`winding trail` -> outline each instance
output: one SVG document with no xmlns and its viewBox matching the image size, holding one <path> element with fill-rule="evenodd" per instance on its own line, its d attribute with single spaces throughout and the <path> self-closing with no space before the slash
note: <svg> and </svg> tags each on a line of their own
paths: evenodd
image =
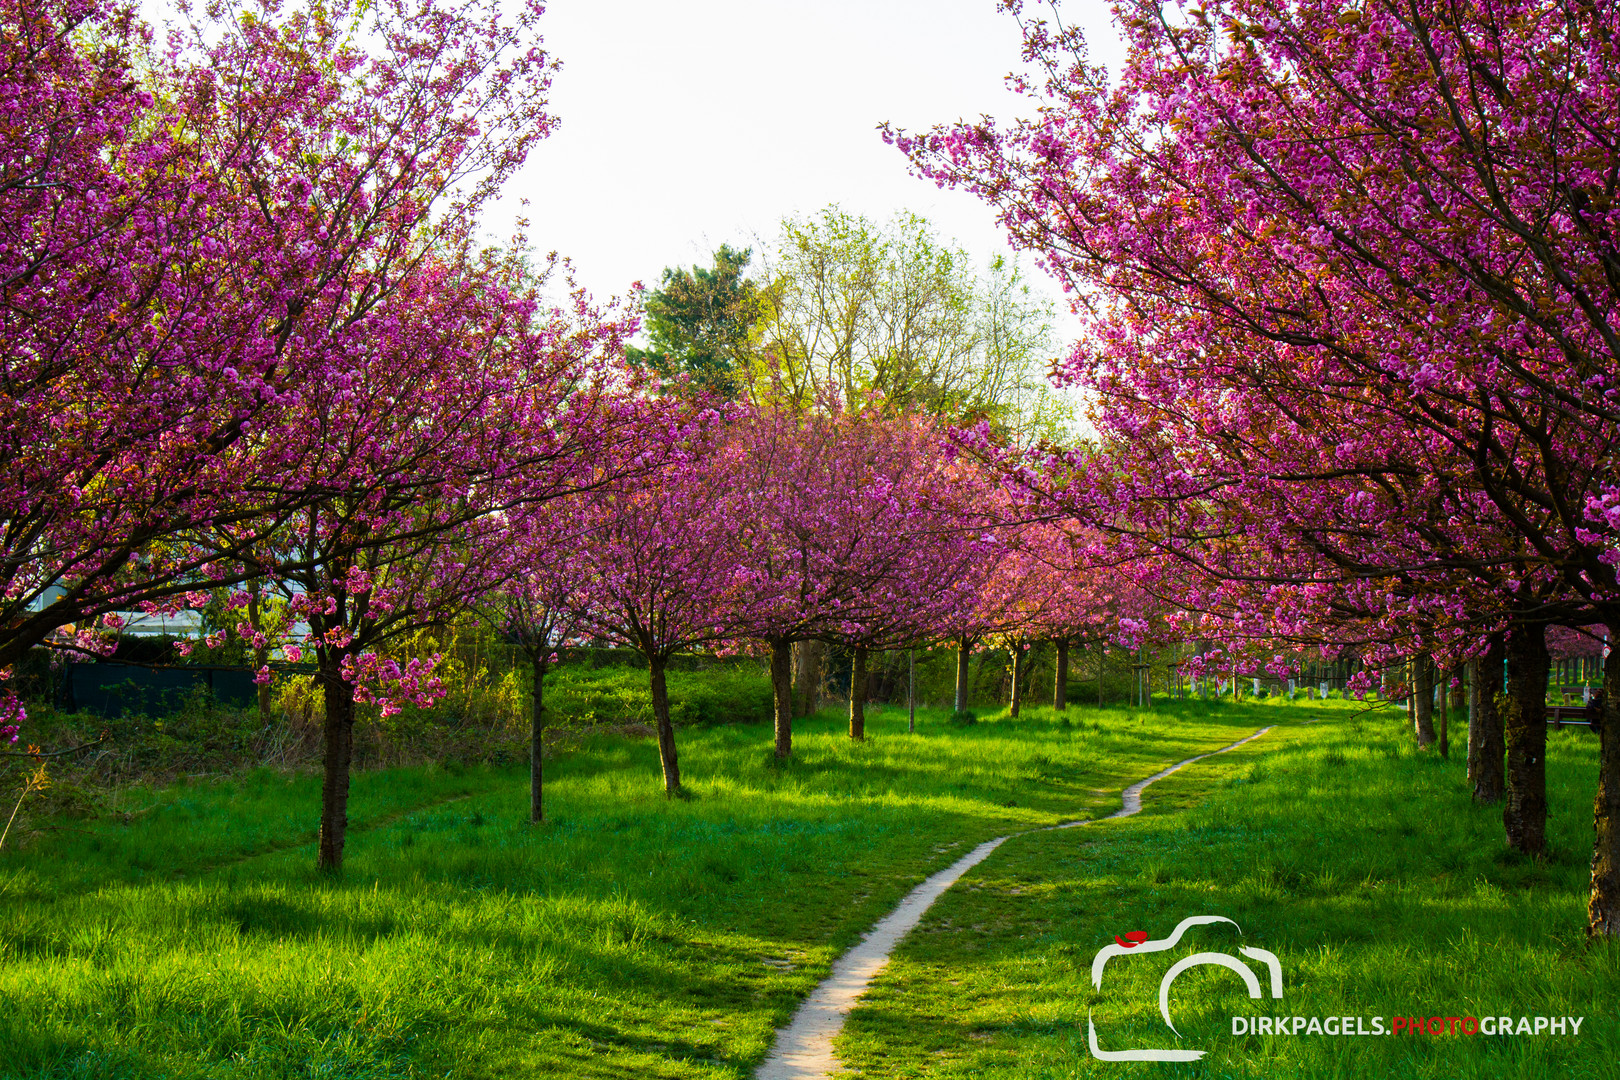
<svg viewBox="0 0 1620 1080">
<path fill-rule="evenodd" d="M 1139 813 L 1144 788 L 1199 760 L 1235 749 L 1268 733 L 1274 725 L 1268 725 L 1251 735 L 1219 749 L 1183 760 L 1123 790 L 1121 809 L 1101 819 L 1084 819 L 1010 834 L 984 842 L 949 867 L 933 874 L 909 893 L 897 907 L 875 925 L 862 940 L 836 960 L 830 973 L 802 1004 L 787 1027 L 779 1029 L 770 1054 L 756 1071 L 756 1080 L 821 1080 L 842 1067 L 832 1050 L 832 1043 L 857 1000 L 887 963 L 894 947 L 915 927 L 932 904 L 962 876 L 1012 837 L 1090 824 L 1094 821 L 1126 817 Z"/>
</svg>

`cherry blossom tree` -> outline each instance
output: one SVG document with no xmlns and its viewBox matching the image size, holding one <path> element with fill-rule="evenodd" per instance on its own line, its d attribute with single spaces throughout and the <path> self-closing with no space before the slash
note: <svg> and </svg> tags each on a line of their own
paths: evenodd
<svg viewBox="0 0 1620 1080">
<path fill-rule="evenodd" d="M 554 64 L 533 42 L 534 2 L 506 18 L 482 1 L 448 8 L 429 3 L 260 4 L 213 19 L 201 12 L 160 51 L 130 8 L 100 0 L 7 1 L 0 55 L 0 97 L 9 120 L 0 134 L 0 319 L 3 323 L 0 470 L 0 670 L 64 627 L 87 633 L 98 618 L 254 573 L 243 555 L 285 525 L 291 513 L 322 493 L 290 486 L 259 451 L 304 390 L 338 384 L 381 328 L 375 322 L 394 296 L 434 266 L 433 252 L 468 246 L 480 208 L 553 126 L 544 103 Z M 234 537 L 231 555 L 192 541 L 199 532 Z"/>
<path fill-rule="evenodd" d="M 756 584 L 732 619 L 741 635 L 762 639 L 771 650 L 776 756 L 791 755 L 791 644 L 813 639 L 845 643 L 854 650 L 851 737 L 864 738 L 864 668 L 868 650 L 899 647 L 924 637 L 947 611 L 969 602 L 969 593 L 956 585 L 983 551 L 982 515 L 974 506 L 979 485 L 964 463 L 951 461 L 942 431 L 924 416 L 887 416 L 880 410 L 847 410 L 834 400 L 813 411 L 767 406 L 739 410 L 727 427 L 735 463 L 729 513 L 737 526 L 738 559 L 749 567 Z"/>
<path fill-rule="evenodd" d="M 603 486 L 592 498 L 579 500 L 573 506 L 585 542 L 576 553 L 584 606 L 579 615 L 586 630 L 639 652 L 647 665 L 665 792 L 673 798 L 684 793 L 666 680 L 669 661 L 677 652 L 736 639 L 738 616 L 745 613 L 761 579 L 758 571 L 738 561 L 737 527 L 727 514 L 738 450 L 726 446 L 719 432 L 722 415 L 697 404 L 687 416 L 668 415 L 669 430 L 676 448 L 657 474 Z"/>
<path fill-rule="evenodd" d="M 1289 501 L 1285 512 L 1230 520 L 1231 531 L 1332 557 L 1372 535 L 1370 555 L 1406 549 L 1417 562 L 1367 558 L 1358 574 L 1369 590 L 1400 579 L 1406 594 L 1386 597 L 1385 614 L 1480 615 L 1473 638 L 1509 625 L 1508 797 L 1503 819 L 1513 846 L 1539 852 L 1545 808 L 1538 790 L 1547 622 L 1616 621 L 1617 393 L 1609 176 L 1616 125 L 1614 11 L 1561 0 L 1470 7 L 1376 2 L 1357 9 L 1257 0 L 1176 12 L 1147 1 L 1121 7 L 1130 54 L 1116 86 L 1085 62 L 1080 37 L 1048 20 L 1026 19 L 1028 57 L 1045 68 L 1042 118 L 1002 132 L 984 123 L 899 139 L 931 176 L 973 187 L 997 204 L 1008 227 L 1074 289 L 1092 330 L 1067 370 L 1106 398 L 1104 426 L 1126 437 L 1169 435 L 1177 453 L 1141 478 L 1160 494 L 1254 508 L 1261 488 Z M 1620 932 L 1620 743 L 1602 749 L 1590 931 Z M 1462 571 L 1496 603 L 1453 603 L 1444 589 Z"/>
<path fill-rule="evenodd" d="M 530 664 L 531 688 L 530 719 L 530 822 L 536 825 L 544 820 L 544 790 L 543 759 L 545 727 L 544 682 L 549 668 L 561 660 L 563 647 L 579 643 L 588 599 L 583 593 L 570 555 L 589 539 L 580 535 L 568 519 L 568 499 L 523 508 L 517 516 L 522 526 L 502 540 L 500 549 L 510 561 L 504 584 L 484 595 L 477 604 L 488 622 L 520 649 Z"/>
<path fill-rule="evenodd" d="M 510 557 L 522 514 L 545 502 L 593 488 L 615 476 L 641 473 L 656 453 L 618 366 L 629 324 L 606 318 L 577 293 L 569 309 L 543 307 L 520 259 L 468 256 L 394 294 L 372 322 L 379 331 L 366 352 L 351 352 L 346 377 L 304 393 L 275 438 L 258 449 L 293 486 L 328 493 L 291 514 L 283 530 L 250 549 L 251 568 L 280 590 L 291 614 L 309 629 L 292 650 L 314 652 L 324 705 L 325 751 L 319 866 L 329 871 L 341 870 L 356 705 L 375 702 L 386 716 L 406 701 L 423 705 L 443 692 L 433 671 L 437 658 L 393 656 L 392 643 L 463 612 L 521 572 Z M 224 537 L 221 552 L 239 549 L 237 537 Z M 240 632 L 260 644 L 249 623 Z"/>
<path fill-rule="evenodd" d="M 894 440 L 899 454 L 889 459 L 893 468 L 885 474 L 877 465 L 852 494 L 858 496 L 853 532 L 861 541 L 851 549 L 843 570 L 857 578 L 851 602 L 843 606 L 825 638 L 853 650 L 849 703 L 849 737 L 864 740 L 869 652 L 910 647 L 934 637 L 939 627 L 976 605 L 981 567 L 997 558 L 1002 539 L 983 513 L 988 492 L 980 476 L 960 462 L 948 463 L 939 451 L 936 435 L 923 425 Z"/>
<path fill-rule="evenodd" d="M 1010 592 L 1021 597 L 1017 605 L 1002 605 L 1022 637 L 1053 642 L 1056 654 L 1053 706 L 1058 711 L 1066 710 L 1070 649 L 1075 646 L 1118 644 L 1141 645 L 1150 629 L 1158 640 L 1175 636 L 1162 617 L 1170 608 L 1133 582 L 1130 567 L 1118 564 L 1118 552 L 1110 548 L 1104 536 L 1061 519 L 1034 524 L 1021 530 L 1013 545 L 1017 553 L 996 576 L 1012 574 L 1022 577 Z M 1104 653 L 1099 651 L 1098 690 L 1101 703 Z M 1013 674 L 1016 689 L 1019 672 Z"/>
</svg>

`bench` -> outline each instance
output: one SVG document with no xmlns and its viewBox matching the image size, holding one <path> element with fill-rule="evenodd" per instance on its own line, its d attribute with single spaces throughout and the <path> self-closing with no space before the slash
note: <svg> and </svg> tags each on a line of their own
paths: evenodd
<svg viewBox="0 0 1620 1080">
<path fill-rule="evenodd" d="M 1574 724 L 1584 726 L 1590 726 L 1590 719 L 1587 706 L 1583 705 L 1550 705 L 1547 709 L 1547 718 L 1549 723 L 1555 726 L 1561 726 L 1565 724 Z"/>
</svg>

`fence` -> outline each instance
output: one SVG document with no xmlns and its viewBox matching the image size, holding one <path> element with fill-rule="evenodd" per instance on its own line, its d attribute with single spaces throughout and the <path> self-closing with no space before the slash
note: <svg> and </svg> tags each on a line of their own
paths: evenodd
<svg viewBox="0 0 1620 1080">
<path fill-rule="evenodd" d="M 115 717 L 127 712 L 161 715 L 176 712 L 188 698 L 204 689 L 217 702 L 239 708 L 251 707 L 256 700 L 256 688 L 250 668 L 142 665 L 103 660 L 96 663 L 64 663 L 56 689 L 57 706 L 69 712 L 86 711 L 102 717 Z"/>
</svg>

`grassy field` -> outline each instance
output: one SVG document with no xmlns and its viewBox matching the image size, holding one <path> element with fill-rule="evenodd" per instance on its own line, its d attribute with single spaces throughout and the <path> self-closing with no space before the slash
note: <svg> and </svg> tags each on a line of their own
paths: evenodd
<svg viewBox="0 0 1620 1080">
<path fill-rule="evenodd" d="M 1012 839 L 945 896 L 902 946 L 837 1043 L 842 1060 L 865 1077 L 972 1077 L 976 1080 L 1131 1076 L 1237 1078 L 1607 1078 L 1620 1060 L 1620 948 L 1586 946 L 1583 935 L 1596 758 L 1594 737 L 1581 730 L 1549 733 L 1550 858 L 1533 863 L 1503 850 L 1500 809 L 1470 804 L 1460 759 L 1415 750 L 1399 715 L 1356 715 L 1340 705 L 1329 720 L 1279 729 L 1256 742 L 1183 771 L 1151 787 L 1139 817 Z M 1332 1036 L 1309 1033 L 1309 1018 L 1372 1017 L 1453 1017 L 1586 1017 L 1578 1034 Z M 1218 967 L 1195 967 L 1176 980 L 1169 1000 L 1180 1040 L 1165 1027 L 1158 1005 L 1159 984 L 1172 962 L 1197 950 L 1234 952 L 1242 943 L 1280 956 L 1285 996 L 1251 1001 L 1235 974 Z M 1096 951 L 1134 929 L 1162 939 L 1187 915 L 1225 915 L 1242 927 L 1198 927 L 1173 951 L 1109 960 L 1100 992 L 1091 983 Z M 1102 1049 L 1179 1048 L 1208 1051 L 1197 1063 L 1098 1062 L 1087 1049 L 1087 1016 L 1094 1016 Z M 1302 1033 L 1232 1035 L 1233 1017 L 1305 1017 Z"/>
<path fill-rule="evenodd" d="M 357 776 L 345 878 L 333 883 L 312 874 L 318 780 L 308 772 L 263 771 L 188 785 L 125 789 L 93 818 L 64 819 L 0 862 L 0 1076 L 65 1078 L 747 1077 L 773 1035 L 838 954 L 917 882 L 987 837 L 1114 809 L 1120 788 L 1176 760 L 1232 742 L 1291 710 L 1190 704 L 1149 713 L 1074 708 L 1062 719 L 1042 709 L 961 729 L 926 711 L 911 736 L 901 709 L 872 709 L 866 744 L 851 745 L 833 714 L 798 724 L 795 759 L 773 765 L 766 725 L 698 727 L 681 732 L 682 770 L 696 797 L 672 802 L 660 795 L 656 751 L 650 740 L 591 738 L 548 768 L 548 824 L 527 826 L 525 774 L 520 767 L 402 768 Z"/>
</svg>

